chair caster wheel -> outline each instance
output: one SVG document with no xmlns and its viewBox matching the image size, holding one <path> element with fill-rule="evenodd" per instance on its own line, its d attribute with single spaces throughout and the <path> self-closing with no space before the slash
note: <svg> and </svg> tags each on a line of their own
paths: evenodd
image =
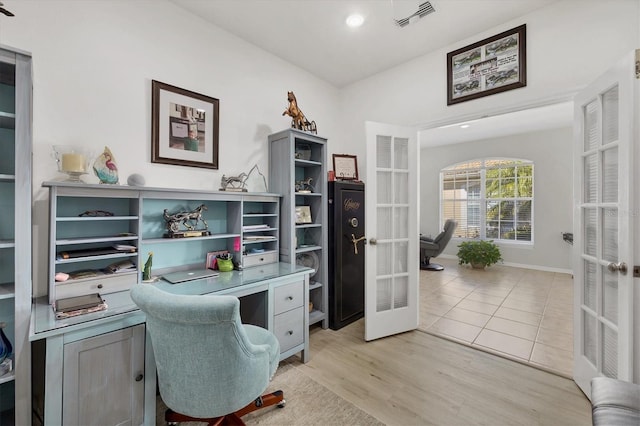
<svg viewBox="0 0 640 426">
<path fill-rule="evenodd" d="M 282 400 L 278 405 L 277 403 L 277 407 L 280 408 L 284 408 L 286 404 L 286 400 Z"/>
</svg>

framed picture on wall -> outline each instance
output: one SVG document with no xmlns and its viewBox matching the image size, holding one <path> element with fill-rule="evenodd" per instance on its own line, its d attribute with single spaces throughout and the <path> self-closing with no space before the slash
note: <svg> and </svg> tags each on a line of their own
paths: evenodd
<svg viewBox="0 0 640 426">
<path fill-rule="evenodd" d="M 152 85 L 152 163 L 158 163 L 215 169 L 219 168 L 218 160 L 219 142 L 219 100 L 214 98 L 153 80 Z"/>
<path fill-rule="evenodd" d="M 517 27 L 448 53 L 447 58 L 447 105 L 450 105 L 526 86 L 526 24 Z"/>
</svg>

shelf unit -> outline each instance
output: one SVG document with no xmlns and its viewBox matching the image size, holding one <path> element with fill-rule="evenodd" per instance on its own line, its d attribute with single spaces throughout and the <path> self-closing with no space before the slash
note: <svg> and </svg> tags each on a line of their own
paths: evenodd
<svg viewBox="0 0 640 426">
<path fill-rule="evenodd" d="M 280 244 L 280 261 L 300 264 L 314 268 L 316 272 L 310 276 L 309 297 L 312 308 L 309 317 L 309 325 L 320 323 L 323 329 L 328 327 L 328 233 L 327 192 L 326 139 L 312 134 L 294 129 L 287 129 L 269 136 L 269 174 L 270 190 L 282 194 L 280 222 L 281 233 Z M 311 223 L 301 223 L 295 208 L 308 205 L 311 218 Z M 310 180 L 311 188 L 298 184 Z"/>
<path fill-rule="evenodd" d="M 58 299 L 92 293 L 108 294 L 124 290 L 141 281 L 143 266 L 153 252 L 152 276 L 156 276 L 175 271 L 205 267 L 207 252 L 226 251 L 231 253 L 238 269 L 278 262 L 279 240 L 279 195 L 267 194 L 196 191 L 160 188 L 139 188 L 126 186 L 79 184 L 63 182 L 44 182 L 50 191 L 49 302 L 53 303 Z M 192 210 L 203 205 L 202 222 L 194 224 L 197 229 L 203 229 L 205 221 L 210 235 L 182 238 L 166 238 L 167 230 L 164 214 L 165 210 L 170 214 Z M 69 274 L 69 280 L 56 281 L 57 273 Z M 130 246 L 124 250 L 118 250 L 113 246 Z M 107 272 L 118 267 L 123 268 L 114 273 Z"/>
<path fill-rule="evenodd" d="M 30 54 L 4 46 L 0 46 L 0 145 L 3 154 L 0 158 L 0 214 L 3 219 L 0 225 L 0 321 L 8 324 L 4 330 L 13 347 L 13 371 L 0 377 L 0 424 L 31 424 L 31 356 L 29 338 L 29 321 L 31 309 L 32 287 L 31 249 L 32 175 L 32 60 Z"/>
</svg>

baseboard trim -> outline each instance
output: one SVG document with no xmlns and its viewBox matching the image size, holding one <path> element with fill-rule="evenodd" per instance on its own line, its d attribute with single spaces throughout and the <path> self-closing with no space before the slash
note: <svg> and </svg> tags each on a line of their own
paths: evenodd
<svg viewBox="0 0 640 426">
<path fill-rule="evenodd" d="M 514 267 L 525 269 L 537 270 L 541 271 L 559 273 L 563 273 L 573 275 L 573 269 L 555 268 L 546 266 L 536 265 L 524 264 L 509 262 L 498 263 L 498 265 Z M 452 259 L 457 259 L 457 256 L 453 255 L 442 254 L 437 257 L 441 258 Z"/>
</svg>

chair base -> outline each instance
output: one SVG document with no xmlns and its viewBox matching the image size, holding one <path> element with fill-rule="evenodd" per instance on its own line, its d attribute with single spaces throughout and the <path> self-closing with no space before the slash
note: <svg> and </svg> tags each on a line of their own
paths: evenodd
<svg viewBox="0 0 640 426">
<path fill-rule="evenodd" d="M 420 269 L 423 270 L 440 271 L 444 270 L 444 267 L 442 265 L 434 263 L 428 263 L 426 264 L 421 262 L 420 265 Z"/>
<path fill-rule="evenodd" d="M 284 407 L 286 403 L 282 389 L 277 391 L 267 394 L 261 396 L 246 406 L 235 412 L 220 417 L 208 418 L 197 418 L 178 413 L 168 408 L 165 413 L 165 421 L 170 424 L 184 422 L 206 422 L 210 426 L 241 426 L 245 425 L 241 418 L 243 416 L 259 409 L 274 405 L 276 405 L 280 408 Z"/>
</svg>

